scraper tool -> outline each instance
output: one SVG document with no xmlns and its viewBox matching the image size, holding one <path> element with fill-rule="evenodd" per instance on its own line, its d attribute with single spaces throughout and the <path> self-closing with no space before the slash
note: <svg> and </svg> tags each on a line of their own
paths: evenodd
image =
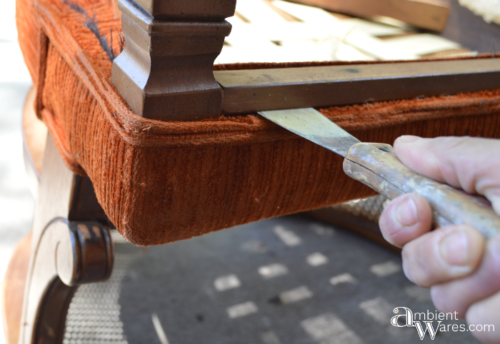
<svg viewBox="0 0 500 344">
<path fill-rule="evenodd" d="M 416 193 L 422 195 L 430 204 L 434 213 L 434 221 L 439 227 L 455 224 L 468 224 L 480 231 L 486 238 L 490 238 L 500 233 L 500 218 L 493 210 L 486 199 L 470 195 L 444 184 L 439 183 L 416 173 L 406 167 L 398 160 L 391 145 L 376 143 L 363 143 L 328 119 L 316 110 L 312 108 L 299 109 L 271 111 L 260 111 L 259 114 L 282 127 L 300 136 L 344 157 L 343 167 L 346 174 L 352 178 L 361 182 L 389 199 L 393 199 L 401 195 L 409 193 Z"/>
</svg>

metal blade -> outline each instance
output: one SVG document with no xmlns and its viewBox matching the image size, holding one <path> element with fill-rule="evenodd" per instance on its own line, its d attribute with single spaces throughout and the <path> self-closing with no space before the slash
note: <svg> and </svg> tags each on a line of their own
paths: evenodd
<svg viewBox="0 0 500 344">
<path fill-rule="evenodd" d="M 313 108 L 304 108 L 302 109 L 297 109 L 270 111 L 259 111 L 258 113 L 267 119 L 290 131 L 338 154 L 345 157 L 350 147 L 355 144 L 360 142 L 359 140 L 338 126 Z"/>
</svg>

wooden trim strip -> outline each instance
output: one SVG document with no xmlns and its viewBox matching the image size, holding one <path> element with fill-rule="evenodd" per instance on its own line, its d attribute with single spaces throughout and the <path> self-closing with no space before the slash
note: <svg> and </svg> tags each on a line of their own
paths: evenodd
<svg viewBox="0 0 500 344">
<path fill-rule="evenodd" d="M 367 17 L 384 16 L 396 19 L 421 28 L 437 31 L 442 31 L 446 24 L 449 12 L 449 7 L 447 3 L 439 0 L 400 0 L 396 1 L 392 0 L 351 0 L 347 1 L 343 0 L 293 0 L 296 2 L 319 7 L 336 12 L 340 12 L 362 17 Z"/>
<path fill-rule="evenodd" d="M 448 61 L 411 62 L 399 63 L 304 67 L 294 68 L 216 71 L 214 75 L 224 92 L 221 112 L 225 115 L 235 115 L 267 110 L 271 110 L 313 107 L 337 106 L 370 102 L 395 100 L 463 93 L 500 88 L 500 59 L 479 59 Z"/>
</svg>

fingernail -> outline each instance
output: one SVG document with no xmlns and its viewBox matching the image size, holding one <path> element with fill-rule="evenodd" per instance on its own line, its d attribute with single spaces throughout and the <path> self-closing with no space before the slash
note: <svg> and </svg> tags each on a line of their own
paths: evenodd
<svg viewBox="0 0 500 344">
<path fill-rule="evenodd" d="M 439 244 L 439 248 L 441 256 L 449 265 L 456 266 L 464 266 L 468 265 L 468 240 L 466 235 L 464 231 L 460 230 L 451 233 L 442 238 Z"/>
<path fill-rule="evenodd" d="M 403 200 L 399 202 L 393 211 L 394 212 L 394 216 L 397 222 L 403 227 L 409 227 L 417 223 L 418 219 L 417 214 L 417 210 L 416 205 L 411 195 L 406 195 Z"/>
<path fill-rule="evenodd" d="M 422 139 L 421 137 L 409 135 L 405 135 L 398 138 L 397 140 L 402 143 L 413 143 Z"/>
</svg>

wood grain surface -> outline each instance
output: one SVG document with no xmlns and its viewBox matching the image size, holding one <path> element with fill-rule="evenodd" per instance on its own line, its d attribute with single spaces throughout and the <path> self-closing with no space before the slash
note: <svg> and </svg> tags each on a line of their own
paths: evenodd
<svg viewBox="0 0 500 344">
<path fill-rule="evenodd" d="M 474 60 L 440 61 L 383 64 L 371 65 L 325 66 L 271 69 L 223 71 L 214 72 L 216 78 L 224 91 L 222 110 L 224 115 L 234 115 L 258 111 L 358 104 L 371 101 L 383 101 L 401 99 L 410 99 L 422 96 L 437 96 L 443 94 L 453 94 L 500 88 L 500 59 L 479 59 Z"/>
<path fill-rule="evenodd" d="M 20 325 L 22 313 L 25 288 L 30 259 L 31 246 L 32 240 L 32 231 L 21 240 L 16 248 L 8 266 L 5 276 L 2 291 L 2 317 L 4 321 L 4 328 L 8 344 L 17 344 L 20 331 Z"/>
<path fill-rule="evenodd" d="M 205 5 L 200 8 L 220 9 L 219 17 L 216 21 L 212 15 L 207 19 L 200 20 L 197 14 L 190 11 L 182 17 L 183 21 L 161 20 L 146 13 L 131 0 L 120 0 L 119 5 L 122 12 L 122 24 L 123 34 L 127 43 L 124 50 L 113 62 L 111 81 L 130 107 L 136 114 L 147 118 L 161 120 L 200 120 L 219 116 L 221 111 L 222 91 L 213 76 L 213 65 L 223 46 L 224 38 L 231 32 L 231 25 L 223 19 L 234 13 L 235 0 L 225 1 L 226 5 L 221 8 L 216 5 L 222 1 L 203 1 Z M 166 6 L 165 10 L 180 11 L 188 4 L 193 8 L 202 1 L 186 2 L 182 0 L 175 1 L 152 1 L 155 5 L 160 3 Z"/>
<path fill-rule="evenodd" d="M 33 164 L 32 167 L 37 173 L 39 178 L 42 172 L 43 156 L 45 148 L 47 133 L 47 129 L 44 123 L 37 118 L 34 107 L 34 102 L 36 95 L 36 89 L 33 87 L 29 92 L 25 102 L 23 113 L 23 139 L 26 147 L 30 154 L 30 158 L 29 163 Z"/>
<path fill-rule="evenodd" d="M 437 0 L 429 1 L 414 0 L 410 1 L 406 0 L 351 0 L 347 1 L 343 0 L 294 0 L 294 1 L 310 5 L 318 6 L 332 11 L 345 13 L 358 16 L 365 17 L 384 16 L 400 20 L 409 24 L 422 28 L 437 31 L 441 31 L 445 27 L 448 15 L 449 9 L 446 2 Z"/>
<path fill-rule="evenodd" d="M 221 20 L 233 14 L 236 1 L 234 0 L 219 0 L 215 1 L 205 0 L 175 1 L 169 0 L 135 0 L 135 2 L 151 15 L 157 19 L 166 19 L 187 20 L 198 19 Z"/>
<path fill-rule="evenodd" d="M 476 15 L 466 8 L 459 5 L 458 0 L 452 0 L 450 13 L 447 25 L 441 35 L 444 37 L 459 43 L 464 47 L 482 53 L 496 53 L 500 52 L 500 25 L 485 22 L 482 17 Z"/>
</svg>

